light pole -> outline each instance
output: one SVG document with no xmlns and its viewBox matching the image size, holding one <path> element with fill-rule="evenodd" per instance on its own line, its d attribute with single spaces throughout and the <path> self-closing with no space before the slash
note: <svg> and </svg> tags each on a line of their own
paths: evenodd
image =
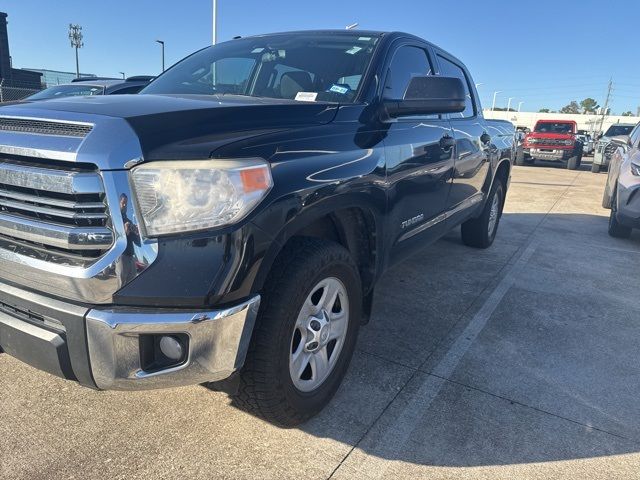
<svg viewBox="0 0 640 480">
<path fill-rule="evenodd" d="M 358 23 L 354 23 L 346 26 L 345 29 L 348 30 L 356 29 L 359 25 Z"/>
<path fill-rule="evenodd" d="M 76 77 L 79 78 L 80 77 L 79 68 L 79 64 L 78 49 L 84 47 L 83 38 L 82 27 L 77 24 L 69 24 L 68 37 L 70 41 L 72 49 L 75 48 L 76 66 Z"/>
<path fill-rule="evenodd" d="M 155 41 L 161 45 L 162 65 L 162 72 L 166 71 L 165 70 L 165 42 L 162 40 L 156 39 Z"/>
<path fill-rule="evenodd" d="M 522 101 L 521 100 L 518 104 L 518 108 L 517 111 L 519 112 L 521 111 L 521 107 L 524 102 Z"/>
<path fill-rule="evenodd" d="M 125 79 L 125 72 L 118 72 L 122 75 L 122 79 Z"/>
<path fill-rule="evenodd" d="M 512 101 L 514 97 L 510 97 L 508 100 L 508 103 L 506 111 L 509 112 L 510 110 L 511 101 Z"/>
<path fill-rule="evenodd" d="M 217 44 L 217 0 L 212 0 L 212 43 L 213 45 Z"/>
<path fill-rule="evenodd" d="M 502 93 L 501 91 L 494 91 L 493 97 L 492 108 L 491 110 L 494 111 L 495 109 L 496 100 L 497 94 Z"/>
</svg>

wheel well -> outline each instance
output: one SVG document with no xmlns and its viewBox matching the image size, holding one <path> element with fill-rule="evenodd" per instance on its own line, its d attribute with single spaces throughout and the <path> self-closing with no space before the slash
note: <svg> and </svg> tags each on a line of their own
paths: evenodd
<svg viewBox="0 0 640 480">
<path fill-rule="evenodd" d="M 293 238 L 302 236 L 320 238 L 335 242 L 341 245 L 349 251 L 358 267 L 363 285 L 363 293 L 368 293 L 373 286 L 375 277 L 377 248 L 376 243 L 377 239 L 375 219 L 372 213 L 362 208 L 354 207 L 343 209 L 330 213 L 318 218 L 311 223 L 303 227 L 290 237 L 287 243 Z"/>
<path fill-rule="evenodd" d="M 506 200 L 506 192 L 510 171 L 511 166 L 510 162 L 506 161 L 502 161 L 499 165 L 495 175 L 495 179 L 501 181 L 503 185 L 504 189 L 504 193 L 502 203 L 503 208 Z"/>
</svg>

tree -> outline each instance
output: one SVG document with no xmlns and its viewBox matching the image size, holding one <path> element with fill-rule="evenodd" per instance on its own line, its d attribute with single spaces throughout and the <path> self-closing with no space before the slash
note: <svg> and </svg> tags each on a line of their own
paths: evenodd
<svg viewBox="0 0 640 480">
<path fill-rule="evenodd" d="M 631 111 L 627 111 L 623 113 L 622 112 L 622 116 L 633 116 L 633 113 Z"/>
<path fill-rule="evenodd" d="M 548 108 L 541 108 L 539 111 L 539 113 L 550 113 L 550 109 Z"/>
<path fill-rule="evenodd" d="M 599 107 L 599 106 L 596 100 L 590 97 L 584 99 L 584 100 L 580 102 L 580 106 L 582 109 L 583 113 L 592 113 L 596 111 Z"/>
<path fill-rule="evenodd" d="M 560 113 L 575 114 L 581 113 L 580 112 L 580 108 L 577 102 L 575 101 L 571 101 L 568 105 L 564 106 L 560 111 Z"/>
</svg>

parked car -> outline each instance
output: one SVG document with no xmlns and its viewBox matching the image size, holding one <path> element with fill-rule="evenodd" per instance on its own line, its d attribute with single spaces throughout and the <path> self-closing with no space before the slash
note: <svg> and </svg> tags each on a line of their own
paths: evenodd
<svg viewBox="0 0 640 480">
<path fill-rule="evenodd" d="M 525 136 L 522 154 L 516 158 L 516 165 L 532 164 L 536 159 L 557 162 L 565 162 L 568 169 L 574 170 L 580 167 L 583 153 L 583 144 L 577 135 L 577 125 L 575 121 L 563 120 L 539 120 L 532 131 Z"/>
<path fill-rule="evenodd" d="M 327 404 L 346 373 L 360 326 L 370 317 L 375 283 L 386 270 L 460 225 L 464 244 L 487 249 L 495 239 L 509 183 L 514 151 L 514 129 L 511 122 L 484 120 L 475 85 L 463 62 L 438 47 L 410 34 L 342 30 L 286 33 L 236 39 L 208 47 L 182 60 L 125 103 L 109 95 L 97 103 L 88 97 L 0 108 L 0 152 L 11 152 L 0 164 L 0 346 L 5 352 L 50 373 L 96 389 L 135 390 L 204 383 L 231 393 L 238 405 L 279 425 L 292 426 L 308 419 Z"/>
<path fill-rule="evenodd" d="M 622 238 L 628 238 L 634 228 L 640 228 L 640 124 L 637 124 L 628 137 L 614 136 L 610 144 L 617 147 L 611 157 L 607 181 L 603 197 L 603 207 L 610 209 L 610 214 L 608 231 L 611 236 Z"/>
<path fill-rule="evenodd" d="M 624 137 L 628 136 L 635 126 L 635 124 L 622 124 L 618 123 L 610 126 L 607 130 L 604 135 L 599 138 L 595 151 L 591 171 L 594 173 L 599 173 L 602 168 L 608 168 L 611 158 L 617 147 L 616 143 L 612 143 L 612 140 L 617 137 Z"/>
<path fill-rule="evenodd" d="M 590 134 L 579 134 L 575 137 L 582 142 L 583 148 L 583 155 L 592 155 L 594 150 L 594 142 Z"/>
<path fill-rule="evenodd" d="M 27 102 L 74 96 L 112 95 L 115 94 L 136 94 L 143 88 L 149 84 L 153 77 L 145 76 L 135 76 L 123 80 L 113 79 L 104 79 L 82 78 L 76 79 L 72 83 L 53 86 L 36 93 L 22 100 Z"/>
</svg>

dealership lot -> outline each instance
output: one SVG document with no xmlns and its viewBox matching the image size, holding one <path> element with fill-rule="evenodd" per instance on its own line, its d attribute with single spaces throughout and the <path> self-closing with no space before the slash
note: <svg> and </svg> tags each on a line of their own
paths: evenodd
<svg viewBox="0 0 640 480">
<path fill-rule="evenodd" d="M 640 396 L 638 271 L 640 267 L 640 234 L 622 241 L 607 236 L 607 211 L 599 207 L 606 174 L 590 174 L 586 161 L 580 172 L 551 167 L 515 167 L 501 227 L 493 248 L 477 252 L 461 245 L 458 230 L 386 274 L 377 289 L 372 323 L 363 328 L 350 373 L 331 405 L 302 428 L 283 431 L 230 406 L 226 396 L 198 387 L 149 392 L 95 392 L 37 371 L 5 355 L 0 356 L 0 478 L 394 478 L 636 478 L 640 477 Z"/>
</svg>

